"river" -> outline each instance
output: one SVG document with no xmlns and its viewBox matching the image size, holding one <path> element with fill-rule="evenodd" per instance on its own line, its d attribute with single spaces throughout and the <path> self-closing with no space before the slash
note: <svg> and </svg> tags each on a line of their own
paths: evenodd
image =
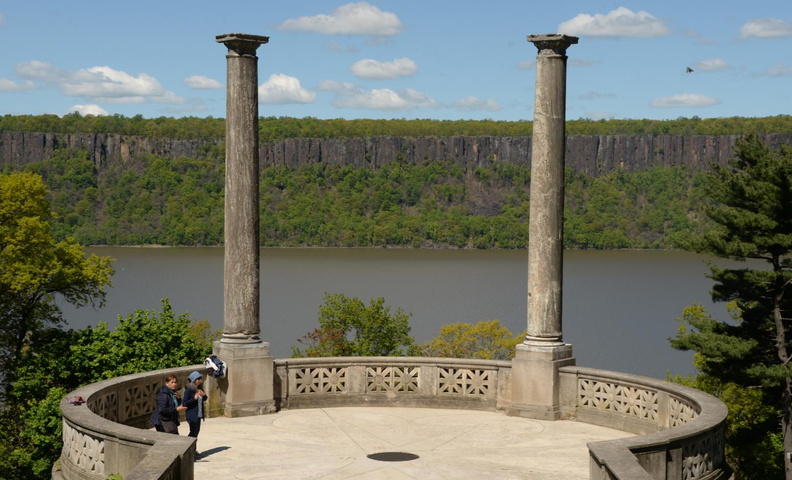
<svg viewBox="0 0 792 480">
<path fill-rule="evenodd" d="M 498 319 L 515 334 L 526 329 L 527 251 L 500 250 L 324 249 L 290 249 L 266 248 L 261 253 L 261 339 L 269 342 L 272 354 L 278 358 L 287 357 L 297 339 L 317 326 L 317 312 L 325 292 L 342 293 L 365 300 L 384 296 L 386 304 L 413 314 L 410 321 L 414 338 L 419 343 L 438 335 L 442 324 Z M 566 251 L 564 259 L 563 325 L 564 341 L 571 343 L 578 365 L 663 378 L 668 370 L 675 374 L 693 374 L 692 353 L 672 350 L 667 339 L 675 334 L 683 308 L 695 302 L 702 303 L 719 319 L 726 315 L 723 304 L 712 304 L 708 295 L 713 282 L 707 278 L 706 257 L 682 251 Z M 70 328 L 82 328 L 102 322 L 115 326 L 118 315 L 127 316 L 136 309 L 160 310 L 161 298 L 168 297 L 176 314 L 188 312 L 193 320 L 208 319 L 216 330 L 223 327 L 223 248 L 172 248 L 96 247 L 86 251 L 115 258 L 115 272 L 104 309 L 62 307 Z"/>
</svg>

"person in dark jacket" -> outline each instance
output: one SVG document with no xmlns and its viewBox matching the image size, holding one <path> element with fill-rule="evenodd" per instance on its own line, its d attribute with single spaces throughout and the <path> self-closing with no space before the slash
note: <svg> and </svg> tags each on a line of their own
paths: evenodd
<svg viewBox="0 0 792 480">
<path fill-rule="evenodd" d="M 182 403 L 187 409 L 185 414 L 190 430 L 188 436 L 197 438 L 200 430 L 202 420 L 205 419 L 205 409 L 204 404 L 207 399 L 207 395 L 202 388 L 203 380 L 201 373 L 197 371 L 193 371 L 189 376 L 190 383 L 185 387 Z M 199 458 L 200 456 L 196 450 L 195 457 Z"/>
<path fill-rule="evenodd" d="M 150 418 L 150 424 L 154 426 L 157 431 L 174 434 L 178 434 L 179 414 L 187 410 L 186 406 L 181 405 L 176 393 L 178 386 L 178 381 L 175 375 L 171 374 L 165 377 L 165 384 L 156 392 L 156 407 Z"/>
</svg>

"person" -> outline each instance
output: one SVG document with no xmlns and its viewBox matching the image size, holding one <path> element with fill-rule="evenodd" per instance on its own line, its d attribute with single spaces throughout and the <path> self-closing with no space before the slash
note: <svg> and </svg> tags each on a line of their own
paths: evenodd
<svg viewBox="0 0 792 480">
<path fill-rule="evenodd" d="M 207 399 L 207 395 L 202 388 L 203 380 L 201 373 L 197 371 L 193 371 L 188 377 L 190 382 L 185 388 L 182 405 L 186 407 L 186 417 L 190 430 L 188 436 L 197 438 L 200 430 L 202 420 L 205 419 L 205 411 L 204 404 Z M 196 450 L 196 457 L 200 456 Z"/>
<path fill-rule="evenodd" d="M 178 380 L 175 375 L 170 374 L 165 377 L 164 385 L 156 392 L 156 407 L 150 418 L 150 424 L 154 426 L 157 431 L 174 434 L 178 435 L 179 418 L 179 414 L 187 410 L 186 406 L 181 405 L 176 392 L 178 385 Z"/>
</svg>

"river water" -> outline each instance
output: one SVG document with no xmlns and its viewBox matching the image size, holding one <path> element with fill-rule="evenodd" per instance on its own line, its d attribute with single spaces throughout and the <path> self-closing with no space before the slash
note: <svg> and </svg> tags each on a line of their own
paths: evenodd
<svg viewBox="0 0 792 480">
<path fill-rule="evenodd" d="M 266 249 L 261 254 L 261 332 L 276 358 L 288 357 L 298 338 L 317 326 L 317 312 L 325 292 L 342 293 L 365 300 L 383 296 L 386 304 L 412 314 L 410 321 L 414 338 L 419 343 L 438 335 L 442 324 L 498 319 L 515 334 L 527 327 L 527 251 L 494 250 L 330 249 Z M 719 319 L 726 316 L 723 304 L 712 304 L 708 295 L 713 282 L 707 278 L 706 257 L 679 251 L 566 251 L 564 259 L 563 325 L 564 341 L 571 343 L 578 365 L 663 378 L 667 373 L 693 374 L 692 353 L 672 350 L 667 339 L 675 334 L 683 308 L 695 302 L 704 304 Z M 168 248 L 102 247 L 86 249 L 91 253 L 113 257 L 116 272 L 103 309 L 62 307 L 70 328 L 84 328 L 104 321 L 114 326 L 119 315 L 126 316 L 138 309 L 160 311 L 162 297 L 169 298 L 175 314 L 188 312 L 193 320 L 208 319 L 215 329 L 223 329 L 223 248 Z"/>
</svg>

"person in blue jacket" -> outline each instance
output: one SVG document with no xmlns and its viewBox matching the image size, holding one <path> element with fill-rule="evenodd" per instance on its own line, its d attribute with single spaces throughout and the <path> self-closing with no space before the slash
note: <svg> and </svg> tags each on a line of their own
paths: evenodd
<svg viewBox="0 0 792 480">
<path fill-rule="evenodd" d="M 187 409 L 185 414 L 190 430 L 188 436 L 197 438 L 200 431 L 201 421 L 205 419 L 205 411 L 204 404 L 208 397 L 202 388 L 203 380 L 202 374 L 197 371 L 193 371 L 188 377 L 190 382 L 185 388 L 182 404 Z M 196 459 L 200 456 L 196 450 Z"/>
<path fill-rule="evenodd" d="M 150 418 L 150 424 L 154 426 L 157 431 L 179 435 L 178 429 L 179 423 L 179 414 L 187 410 L 187 407 L 182 405 L 176 393 L 178 386 L 178 380 L 174 374 L 166 375 L 164 385 L 156 392 L 156 407 Z"/>
</svg>

